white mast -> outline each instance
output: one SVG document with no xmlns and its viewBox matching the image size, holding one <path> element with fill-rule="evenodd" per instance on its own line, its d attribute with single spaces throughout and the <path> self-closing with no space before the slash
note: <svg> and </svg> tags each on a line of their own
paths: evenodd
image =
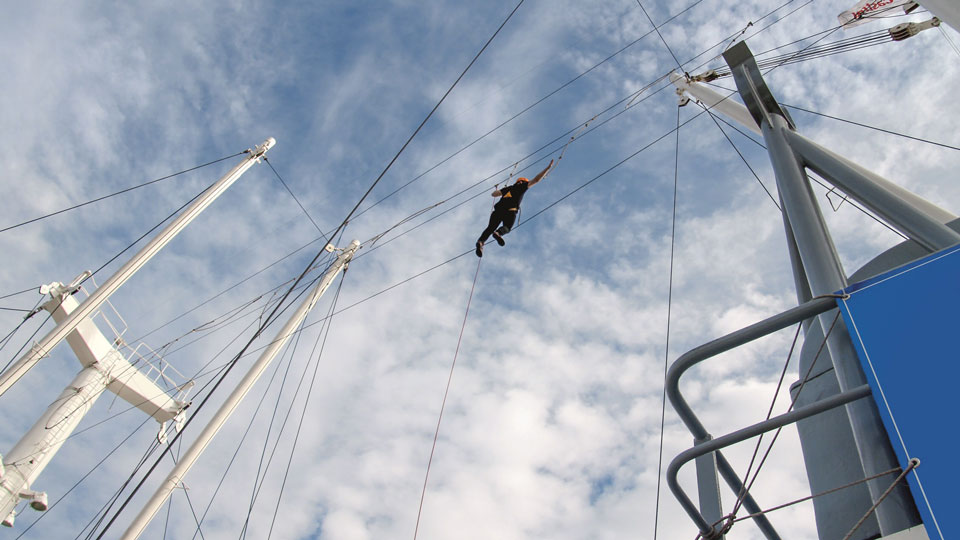
<svg viewBox="0 0 960 540">
<path fill-rule="evenodd" d="M 0 517 L 4 526 L 12 527 L 15 515 L 15 508 L 21 499 L 28 499 L 32 508 L 41 512 L 47 508 L 47 493 L 32 490 L 33 484 L 99 397 L 108 389 L 161 422 L 160 436 L 165 436 L 165 423 L 174 419 L 179 427 L 184 419 L 183 410 L 187 404 L 185 393 L 194 384 L 173 381 L 165 372 L 170 366 L 148 364 L 149 375 L 142 372 L 118 351 L 118 346 L 123 343 L 119 335 L 114 339 L 108 339 L 90 317 L 84 317 L 67 338 L 83 368 L 31 428 L 9 452 L 0 468 Z M 79 303 L 73 295 L 80 288 L 79 283 L 90 274 L 85 272 L 69 285 L 54 283 L 41 288 L 52 297 L 43 306 L 60 323 L 78 308 Z M 131 357 L 138 364 L 143 359 L 134 351 Z M 164 388 L 176 390 L 176 397 L 169 395 Z"/>
<path fill-rule="evenodd" d="M 55 346 L 66 337 L 85 319 L 89 316 L 137 271 L 255 163 L 277 142 L 271 137 L 253 150 L 248 150 L 249 155 L 204 193 L 91 295 L 44 337 L 39 341 L 12 366 L 0 376 L 0 396 L 4 393 L 15 383 Z"/>
<path fill-rule="evenodd" d="M 132 540 L 138 538 L 170 494 L 178 485 L 206 447 L 292 335 L 340 271 L 345 268 L 360 245 L 359 241 L 353 240 L 349 247 L 345 249 L 309 295 L 298 308 L 227 399 L 188 450 L 180 459 L 164 481 L 124 533 L 121 540 Z"/>
</svg>

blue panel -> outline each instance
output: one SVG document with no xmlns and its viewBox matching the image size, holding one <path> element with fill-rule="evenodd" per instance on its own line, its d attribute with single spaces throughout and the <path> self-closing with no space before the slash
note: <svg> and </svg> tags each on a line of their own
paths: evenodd
<svg viewBox="0 0 960 540">
<path fill-rule="evenodd" d="M 956 508 L 958 474 L 956 456 L 960 439 L 957 434 L 957 388 L 960 371 L 960 327 L 957 314 L 960 307 L 960 246 L 956 246 L 847 288 L 844 292 L 851 296 L 839 303 L 893 446 L 903 468 L 913 456 L 922 462 L 908 477 L 911 490 L 930 538 L 960 538 L 960 521 Z"/>
</svg>

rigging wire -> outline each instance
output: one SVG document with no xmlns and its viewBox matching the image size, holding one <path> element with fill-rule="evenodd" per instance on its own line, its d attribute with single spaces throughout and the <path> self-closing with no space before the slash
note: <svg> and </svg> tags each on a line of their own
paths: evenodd
<svg viewBox="0 0 960 540">
<path fill-rule="evenodd" d="M 320 363 L 332 323 L 332 314 L 336 307 L 345 277 L 345 274 L 343 274 L 329 311 L 328 312 L 328 322 L 319 348 L 319 352 L 317 353 L 317 342 L 314 343 L 314 347 L 309 357 L 312 357 L 317 354 L 314 368 L 295 435 L 293 441 L 281 484 L 267 538 L 272 537 L 272 533 L 284 491 L 303 425 L 307 410 L 314 387 Z"/>
<path fill-rule="evenodd" d="M 151 455 L 160 445 L 159 440 L 153 440 L 128 477 L 124 480 L 122 484 L 94 516 L 78 533 L 74 540 L 79 540 L 81 534 L 89 528 L 91 529 L 84 538 L 89 540 L 106 517 L 113 506 L 121 496 L 123 492 L 134 478 L 138 470 L 144 465 Z"/>
<path fill-rule="evenodd" d="M 680 69 L 683 70 L 682 65 L 674 53 L 665 40 L 662 34 L 659 29 L 643 6 L 640 0 L 636 0 L 638 5 L 647 19 L 653 27 L 656 33 L 665 46 L 668 51 Z"/>
<path fill-rule="evenodd" d="M 733 510 L 730 515 L 735 517 L 737 512 L 743 503 L 746 496 L 758 477 L 764 464 L 780 434 L 784 426 L 780 426 L 775 432 L 751 479 L 750 476 L 751 472 L 749 468 L 744 478 L 749 480 L 738 495 Z M 810 376 L 815 365 L 838 321 L 840 315 L 839 310 L 826 332 L 816 354 L 802 380 L 786 412 L 792 411 L 806 383 L 810 380 Z M 750 462 L 750 467 L 752 467 L 764 435 L 762 433 L 757 442 L 753 457 Z M 775 394 L 766 419 L 770 419 L 777 395 Z M 787 364 L 789 364 L 790 356 L 787 357 Z M 798 335 L 800 330 L 800 325 L 798 325 Z M 780 387 L 778 384 L 777 394 Z"/>
<path fill-rule="evenodd" d="M 948 43 L 955 53 L 960 57 L 960 49 L 949 36 L 941 24 L 938 28 L 941 34 Z"/>
<path fill-rule="evenodd" d="M 193 197 L 179 208 L 165 218 L 159 223 L 150 229 L 133 242 L 123 249 L 94 271 L 81 280 L 78 285 L 91 278 L 135 245 L 152 232 L 158 228 L 203 194 L 209 186 Z M 20 357 L 24 349 L 32 342 L 39 331 L 52 317 L 52 311 L 46 315 L 43 321 L 0 371 L 0 373 L 6 372 L 10 365 Z"/>
<path fill-rule="evenodd" d="M 326 236 L 322 230 L 290 188 L 273 166 L 265 155 L 263 159 L 274 173 L 276 177 L 291 196 L 327 243 L 330 241 Z"/>
<path fill-rule="evenodd" d="M 246 517 L 239 537 L 242 539 L 246 537 L 251 516 L 260 491 L 267 477 L 267 471 L 272 461 L 291 410 L 301 388 L 309 362 L 305 363 L 304 370 L 301 375 L 286 415 L 277 433 L 277 438 L 270 456 L 265 467 L 264 465 L 270 438 L 276 420 L 287 379 L 293 366 L 294 357 L 299 347 L 303 325 L 307 318 L 303 318 L 292 345 L 288 349 L 289 355 L 286 368 L 280 381 L 276 399 L 264 439 L 256 473 L 253 479 L 253 487 Z"/>
<path fill-rule="evenodd" d="M 631 108 L 651 98 L 672 85 L 668 83 L 651 93 L 596 125 L 578 134 L 576 132 L 584 128 L 594 119 L 636 96 L 636 91 L 623 98 L 596 115 L 585 123 L 580 124 L 532 152 L 519 161 L 523 161 L 535 155 L 552 144 L 561 140 L 568 135 L 575 132 L 574 138 L 591 133 L 623 114 Z M 482 191 L 473 195 L 450 208 L 399 234 L 395 237 L 379 244 L 356 257 L 356 259 L 362 258 L 391 242 L 399 238 L 486 193 Z M 509 166 L 477 182 L 442 201 L 444 203 L 488 181 L 509 169 Z M 557 146 L 539 159 L 525 166 L 520 172 L 524 171 L 541 162 L 562 148 Z M 666 78 L 662 76 L 658 81 Z"/>
<path fill-rule="evenodd" d="M 782 212 L 782 208 L 770 191 L 762 181 L 736 145 L 725 131 L 720 125 L 714 113 L 706 109 L 703 104 L 697 101 L 697 104 L 704 109 L 724 136 L 753 175 L 770 199 L 780 212 Z"/>
<path fill-rule="evenodd" d="M 176 320 L 190 312 L 198 308 L 202 305 L 206 304 L 206 303 L 230 290 L 234 287 L 244 282 L 263 271 L 271 267 L 279 262 L 284 259 L 299 251 L 299 250 L 304 248 L 316 241 L 316 238 L 315 240 L 300 248 L 299 248 L 290 254 L 273 263 L 269 265 L 263 269 L 246 278 L 240 282 L 231 287 L 229 287 L 220 293 L 211 298 L 185 313 L 166 323 L 160 327 L 149 332 L 145 335 L 138 339 L 142 339 L 148 335 L 149 335 L 163 327 L 173 322 L 173 320 Z M 694 3 L 693 3 L 683 10 L 670 18 L 662 24 L 659 26 L 661 27 L 672 21 L 672 20 L 681 15 L 701 2 L 698 1 Z M 768 13 L 759 19 L 758 18 L 758 22 L 764 19 L 790 3 L 795 0 L 789 0 L 789 1 L 777 8 Z M 782 21 L 785 17 L 797 11 L 798 10 L 795 10 L 790 13 L 787 14 L 787 15 L 764 28 L 753 34 L 754 35 L 755 35 L 768 28 L 777 22 L 778 22 Z M 701 56 L 707 52 L 714 47 L 716 47 L 716 45 L 712 47 L 711 47 L 697 55 L 690 60 L 688 60 L 688 62 L 692 61 Z M 608 108 L 600 114 L 602 114 L 608 111 L 617 105 L 618 105 L 624 101 L 624 99 Z M 562 135 L 556 139 L 554 140 L 558 140 L 569 134 L 569 133 L 573 131 L 578 128 L 574 128 L 569 131 L 566 134 Z M 662 87 L 653 94 L 658 93 L 669 86 L 669 85 Z M 390 242 L 389 241 L 382 244 L 379 246 L 374 247 L 371 251 L 372 251 L 380 247 L 386 243 Z M 606 120 L 596 127 L 600 127 L 606 123 L 610 119 Z M 499 171 L 487 179 L 491 178 L 500 172 L 504 172 L 503 171 Z M 453 196 L 458 195 L 462 193 L 467 190 L 462 190 L 462 191 Z M 552 143 L 549 143 L 543 147 L 541 147 L 541 149 L 546 147 L 547 146 Z M 802 6 L 800 6 L 801 8 L 810 3 L 808 2 Z M 472 189 L 471 188 L 479 184 L 478 182 L 478 184 L 473 184 L 475 185 L 470 188 L 466 188 L 468 189 Z M 104 267 L 102 267 L 96 271 L 98 271 L 98 272 Z M 364 211 L 359 214 L 363 214 L 366 210 L 364 210 Z M 721 41 L 718 45 L 723 43 L 723 41 Z M 646 87 L 640 91 L 641 92 L 645 89 L 646 89 Z M 107 264 L 113 260 L 112 258 Z M 359 256 L 361 257 L 364 255 L 362 254 Z M 593 131 L 592 129 L 589 131 Z M 724 42 L 726 39 L 725 37 Z M 701 66 L 703 65 L 702 63 Z M 661 79 L 663 78 L 662 76 Z M 271 167 L 272 169 L 272 164 Z M 379 200 L 378 203 L 380 202 Z M 432 217 L 431 220 L 433 219 Z M 413 227 L 416 228 L 418 227 Z M 407 233 L 402 233 L 405 234 Z M 114 259 L 116 258 L 115 256 Z"/>
<path fill-rule="evenodd" d="M 782 387 L 783 382 L 798 341 L 803 325 L 799 323 L 796 330 L 775 390 L 765 420 L 769 420 L 771 417 Z M 765 434 L 761 433 L 757 440 L 757 442 L 747 468 L 747 472 L 744 478 L 748 478 L 752 470 Z M 748 492 L 749 487 L 744 483 L 737 495 L 733 513 L 731 514 L 735 514 L 746 497 Z M 811 369 L 816 362 L 816 356 L 811 364 Z M 820 348 L 826 343 L 826 338 Z M 809 370 L 806 376 L 809 377 Z M 819 349 L 817 357 L 819 357 Z"/>
<path fill-rule="evenodd" d="M 29 311 L 28 315 L 23 317 L 19 323 L 5 336 L 0 341 L 0 351 L 2 351 L 14 336 L 32 316 L 39 312 L 40 306 L 45 298 L 42 295 L 35 305 L 33 309 Z M 8 367 L 12 362 L 12 358 L 7 364 Z M 6 371 L 6 367 L 4 367 L 0 372 Z"/>
<path fill-rule="evenodd" d="M 151 330 L 132 341 L 140 341 L 187 315 L 208 304 L 217 298 L 238 287 L 253 278 L 306 248 L 318 241 L 319 237 L 303 245 L 250 275 L 231 285 L 181 314 Z M 268 290 L 265 294 L 278 290 L 284 284 L 279 284 L 275 289 Z M 319 264 L 324 264 L 322 258 Z M 289 280 L 283 283 L 288 283 L 293 280 Z"/>
<path fill-rule="evenodd" d="M 520 0 L 518 4 L 489 39 L 440 100 L 407 140 L 337 228 L 329 237 L 335 237 L 347 224 L 353 214 L 383 177 L 413 139 L 484 51 L 521 6 L 524 0 Z M 275 319 L 275 315 L 284 302 L 324 252 L 320 251 L 308 265 L 266 318 L 258 330 L 223 372 L 208 394 L 194 410 L 202 409 L 206 403 L 247 350 L 260 335 Z M 163 454 L 155 461 L 103 529 L 97 539 L 102 538 L 116 520 L 119 515 L 143 485 L 159 464 Z M 195 412 L 187 421 L 184 428 L 190 425 L 197 416 Z M 179 438 L 183 431 L 179 431 L 175 436 L 173 442 Z"/>
<path fill-rule="evenodd" d="M 665 423 L 666 383 L 669 364 L 669 351 L 672 308 L 673 276 L 675 253 L 676 221 L 677 209 L 678 178 L 679 162 L 679 148 L 680 106 L 677 106 L 677 122 L 675 152 L 675 166 L 670 243 L 670 258 L 668 284 L 668 295 L 665 345 L 664 350 L 664 368 L 663 389 L 661 399 L 661 409 L 660 430 L 656 496 L 653 540 L 656 540 L 658 533 L 658 525 L 662 472 Z"/>
<path fill-rule="evenodd" d="M 0 295 L 0 299 L 5 299 L 14 296 L 26 293 L 32 291 L 36 290 L 38 287 L 34 286 L 17 292 L 8 294 L 1 296 Z"/>
<path fill-rule="evenodd" d="M 7 227 L 0 229 L 0 233 L 16 228 L 75 209 L 97 202 L 168 179 L 232 158 L 236 157 L 248 152 L 246 150 L 232 155 L 223 157 L 203 164 L 199 165 L 165 176 L 104 196 L 66 208 Z"/>
<path fill-rule="evenodd" d="M 199 523 L 194 506 L 190 497 L 189 492 L 186 488 L 184 483 L 183 493 L 186 499 L 193 518 L 199 529 Z M 179 460 L 173 455 L 173 451 L 168 453 L 175 466 Z M 178 455 L 182 447 L 182 439 L 178 439 Z M 164 536 L 166 533 L 166 524 L 164 530 Z M 201 533 L 201 538 L 203 538 L 202 531 Z M 172 497 L 168 499 L 170 499 L 172 503 Z"/>
<path fill-rule="evenodd" d="M 344 309 L 337 312 L 339 313 L 371 299 L 379 295 L 420 276 L 424 274 L 440 267 L 450 262 L 469 253 L 472 250 L 468 250 L 452 258 L 411 277 L 404 280 L 398 283 L 386 288 L 370 296 L 351 305 Z M 627 160 L 633 157 L 640 152 L 648 148 L 653 144 L 657 142 L 666 136 L 670 134 L 670 131 L 639 150 L 619 163 L 608 169 L 602 173 L 563 197 L 560 200 L 556 201 L 533 216 L 535 217 L 566 198 L 570 196 L 577 191 L 578 191 L 590 183 L 591 183 L 612 170 L 622 164 Z M 600 127 L 604 124 L 613 118 L 609 118 L 597 126 L 596 126 L 587 132 L 591 131 Z M 685 125 L 699 116 L 702 112 L 684 122 L 682 125 Z M 662 87 L 657 91 L 647 97 L 649 97 L 670 86 L 666 85 L 667 86 Z M 622 113 L 625 111 L 621 111 L 618 115 Z"/>
<path fill-rule="evenodd" d="M 434 437 L 426 469 L 424 481 L 418 509 L 413 539 L 416 540 L 418 532 L 429 475 L 434 455 L 439 434 L 440 427 L 445 406 L 449 392 L 456 363 L 467 321 L 471 304 L 477 281 L 482 260 L 482 258 L 478 258 L 477 267 L 468 299 L 462 326 L 460 331 L 447 382 L 441 405 Z"/>
<path fill-rule="evenodd" d="M 193 538 L 195 538 L 198 533 L 202 535 L 200 527 L 216 499 L 218 494 L 240 451 L 244 445 L 243 443 L 251 432 L 255 422 L 262 408 L 258 407 L 254 412 L 237 444 L 235 449 L 222 474 L 219 481 L 210 498 L 200 518 L 197 529 L 195 530 Z M 265 400 L 272 387 L 280 368 L 280 361 L 274 367 L 271 376 L 266 385 L 258 401 L 261 403 Z"/>
<path fill-rule="evenodd" d="M 909 240 L 909 237 L 898 230 L 894 228 L 884 221 L 880 219 L 856 202 L 844 196 L 843 201 L 848 203 L 863 214 L 890 231 L 905 240 Z M 763 149 L 766 150 L 766 146 L 762 143 L 757 141 L 741 130 L 738 127 L 731 124 L 721 117 L 711 114 L 715 120 L 719 120 L 738 132 L 749 140 Z M 815 176 L 813 171 L 807 171 L 809 178 L 818 184 L 827 191 L 827 195 L 829 200 L 829 193 L 835 191 L 837 187 L 829 185 L 829 183 L 822 179 Z M 728 89 L 715 85 L 710 85 L 729 91 Z M 698 105 L 703 105 L 698 102 Z"/>
<path fill-rule="evenodd" d="M 960 147 L 950 145 L 889 130 L 833 116 L 804 108 L 798 106 L 780 103 L 781 106 L 819 116 L 873 130 L 929 144 L 934 145 L 953 150 L 960 151 Z"/>
<path fill-rule="evenodd" d="M 66 499 L 68 495 L 82 483 L 105 462 L 131 438 L 153 418 L 147 416 L 143 421 L 100 460 L 75 483 L 61 495 L 58 499 L 51 503 L 47 510 L 39 514 L 38 518 L 22 531 L 14 540 L 19 540 L 45 516 L 50 514 L 55 507 Z"/>
</svg>

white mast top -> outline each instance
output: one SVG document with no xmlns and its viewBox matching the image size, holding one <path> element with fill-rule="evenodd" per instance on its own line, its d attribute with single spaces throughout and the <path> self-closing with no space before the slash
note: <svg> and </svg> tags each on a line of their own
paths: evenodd
<svg viewBox="0 0 960 540">
<path fill-rule="evenodd" d="M 45 356 L 61 341 L 76 328 L 78 324 L 89 316 L 137 271 L 159 251 L 254 164 L 259 163 L 260 159 L 277 142 L 271 136 L 252 150 L 248 150 L 249 155 L 199 197 L 171 223 L 135 255 L 52 330 L 39 341 L 12 366 L 0 376 L 0 396 L 4 393 Z"/>
</svg>

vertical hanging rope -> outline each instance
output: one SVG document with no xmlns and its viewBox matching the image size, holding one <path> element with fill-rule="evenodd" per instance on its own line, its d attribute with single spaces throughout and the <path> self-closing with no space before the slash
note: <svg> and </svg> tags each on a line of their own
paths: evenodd
<svg viewBox="0 0 960 540">
<path fill-rule="evenodd" d="M 665 421 L 666 381 L 668 368 L 670 329 L 670 323 L 672 311 L 672 290 L 676 225 L 678 173 L 679 147 L 680 109 L 678 105 L 677 110 L 677 118 L 675 160 L 675 172 L 673 198 L 670 256 L 668 287 L 668 304 L 664 366 L 664 371 L 661 410 L 661 418 L 657 483 L 654 528 L 653 540 L 657 539 L 659 509 L 663 454 L 663 445 Z"/>
<path fill-rule="evenodd" d="M 422 513 L 423 504 L 431 466 L 434 455 L 444 408 L 448 396 L 454 370 L 466 324 L 476 284 L 482 258 L 478 258 L 478 262 L 467 304 L 464 317 L 448 379 L 442 401 L 436 429 L 427 465 L 423 487 L 420 500 L 413 539 L 416 540 L 419 527 L 419 523 Z"/>
</svg>

